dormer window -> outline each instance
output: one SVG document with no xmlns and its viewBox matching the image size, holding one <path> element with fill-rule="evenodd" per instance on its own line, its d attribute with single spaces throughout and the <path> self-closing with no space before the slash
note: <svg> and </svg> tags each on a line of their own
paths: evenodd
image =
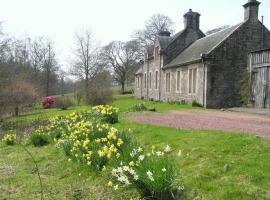
<svg viewBox="0 0 270 200">
<path fill-rule="evenodd" d="M 155 47 L 155 60 L 158 60 L 159 58 L 159 46 Z"/>
</svg>

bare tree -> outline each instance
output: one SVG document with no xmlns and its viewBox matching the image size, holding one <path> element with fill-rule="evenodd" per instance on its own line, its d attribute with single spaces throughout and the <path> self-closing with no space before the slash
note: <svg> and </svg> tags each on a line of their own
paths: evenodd
<svg viewBox="0 0 270 200">
<path fill-rule="evenodd" d="M 91 78 L 95 76 L 101 68 L 101 66 L 99 63 L 99 49 L 96 44 L 96 43 L 93 38 L 93 34 L 89 31 L 86 31 L 86 32 L 79 34 L 76 35 L 75 42 L 76 48 L 74 52 L 75 59 L 73 61 L 71 70 L 71 74 L 77 77 L 84 82 L 84 88 L 86 97 L 88 100 L 88 92 Z"/>
<path fill-rule="evenodd" d="M 134 38 L 140 41 L 141 45 L 145 47 L 148 47 L 154 45 L 155 40 L 157 36 L 160 31 L 168 31 L 172 33 L 174 32 L 173 23 L 171 19 L 168 16 L 160 14 L 154 14 L 146 21 L 145 26 L 142 30 L 137 30 L 134 35 Z"/>
<path fill-rule="evenodd" d="M 133 40 L 131 41 L 126 42 L 114 41 L 112 42 L 108 45 L 103 48 L 103 56 L 104 60 L 108 66 L 112 67 L 112 68 L 114 72 L 114 80 L 121 85 L 121 92 L 123 93 L 125 90 L 125 84 L 128 77 L 129 72 L 136 66 L 142 58 L 141 50 L 141 46 L 137 40 Z"/>
<path fill-rule="evenodd" d="M 52 73 L 57 71 L 58 69 L 58 65 L 55 57 L 55 53 L 53 49 L 52 42 L 48 40 L 45 44 L 45 48 L 43 50 L 43 61 L 42 68 L 45 74 L 45 88 L 46 96 L 50 95 L 50 88 Z"/>
</svg>

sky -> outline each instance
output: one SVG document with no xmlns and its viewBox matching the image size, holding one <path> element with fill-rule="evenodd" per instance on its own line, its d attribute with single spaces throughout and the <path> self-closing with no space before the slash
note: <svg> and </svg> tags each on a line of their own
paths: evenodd
<svg viewBox="0 0 270 200">
<path fill-rule="evenodd" d="M 100 45 L 105 45 L 113 40 L 118 40 L 125 41 L 130 39 L 135 30 L 143 28 L 146 20 L 150 18 L 153 14 L 161 13 L 170 17 L 174 23 L 176 31 L 183 29 L 183 16 L 190 8 L 194 11 L 201 13 L 200 26 L 203 32 L 225 25 L 234 25 L 243 21 L 244 17 L 244 10 L 242 6 L 249 0 L 152 0 L 0 0 L 0 20 L 3 24 L 3 31 L 18 38 L 46 36 L 54 42 L 58 60 L 64 70 L 68 69 L 70 59 L 74 45 L 75 34 L 86 30 L 91 30 L 94 34 L 95 39 L 99 42 Z M 264 16 L 265 25 L 270 29 L 270 0 L 261 0 L 259 16 Z"/>
</svg>

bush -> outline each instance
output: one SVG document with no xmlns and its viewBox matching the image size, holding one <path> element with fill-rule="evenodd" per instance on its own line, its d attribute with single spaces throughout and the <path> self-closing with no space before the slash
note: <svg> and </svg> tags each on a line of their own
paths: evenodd
<svg viewBox="0 0 270 200">
<path fill-rule="evenodd" d="M 251 84 L 250 75 L 247 69 L 244 71 L 243 78 L 240 82 L 240 95 L 241 101 L 243 105 L 248 105 L 246 104 L 250 103 L 251 99 L 251 93 L 250 95 L 251 88 Z"/>
<path fill-rule="evenodd" d="M 142 111 L 146 111 L 147 109 L 147 108 L 145 104 L 146 103 L 140 103 L 133 105 L 130 110 L 134 112 Z"/>
<path fill-rule="evenodd" d="M 11 132 L 7 132 L 4 136 L 2 140 L 2 142 L 6 144 L 7 145 L 14 145 L 16 141 L 16 134 L 13 133 L 15 132 L 9 131 Z"/>
<path fill-rule="evenodd" d="M 53 107 L 56 99 L 54 96 L 48 96 L 44 98 L 43 97 L 42 104 L 42 105 L 44 109 L 48 109 Z"/>
<path fill-rule="evenodd" d="M 44 146 L 49 144 L 50 143 L 50 139 L 49 135 L 43 133 L 35 132 L 30 135 L 30 140 L 31 144 L 32 144 L 37 147 L 38 146 Z"/>
<path fill-rule="evenodd" d="M 0 124 L 0 129 L 4 131 L 12 130 L 16 128 L 17 127 L 17 123 L 14 121 L 1 121 Z"/>
<path fill-rule="evenodd" d="M 59 109 L 65 110 L 74 105 L 74 104 L 70 98 L 66 96 L 58 96 L 60 97 L 56 97 L 55 99 L 54 106 L 57 108 L 61 108 Z"/>
<path fill-rule="evenodd" d="M 192 100 L 192 107 L 203 107 L 201 104 L 194 100 L 193 102 Z"/>
</svg>

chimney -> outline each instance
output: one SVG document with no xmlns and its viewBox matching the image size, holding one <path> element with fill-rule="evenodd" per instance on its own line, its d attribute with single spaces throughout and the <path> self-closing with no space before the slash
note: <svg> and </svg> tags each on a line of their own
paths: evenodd
<svg viewBox="0 0 270 200">
<path fill-rule="evenodd" d="M 170 37 L 171 33 L 168 31 L 161 31 L 157 34 L 160 36 Z"/>
<path fill-rule="evenodd" d="M 196 12 L 193 12 L 192 9 L 189 9 L 189 13 L 188 11 L 184 16 L 184 21 L 185 29 L 189 29 L 187 28 L 198 30 L 200 25 L 200 14 Z"/>
<path fill-rule="evenodd" d="M 258 21 L 258 15 L 260 2 L 259 2 L 256 0 L 248 0 L 248 2 L 244 5 L 243 6 L 245 10 L 244 19 L 246 21 L 248 21 L 253 22 L 253 23 Z"/>
</svg>

